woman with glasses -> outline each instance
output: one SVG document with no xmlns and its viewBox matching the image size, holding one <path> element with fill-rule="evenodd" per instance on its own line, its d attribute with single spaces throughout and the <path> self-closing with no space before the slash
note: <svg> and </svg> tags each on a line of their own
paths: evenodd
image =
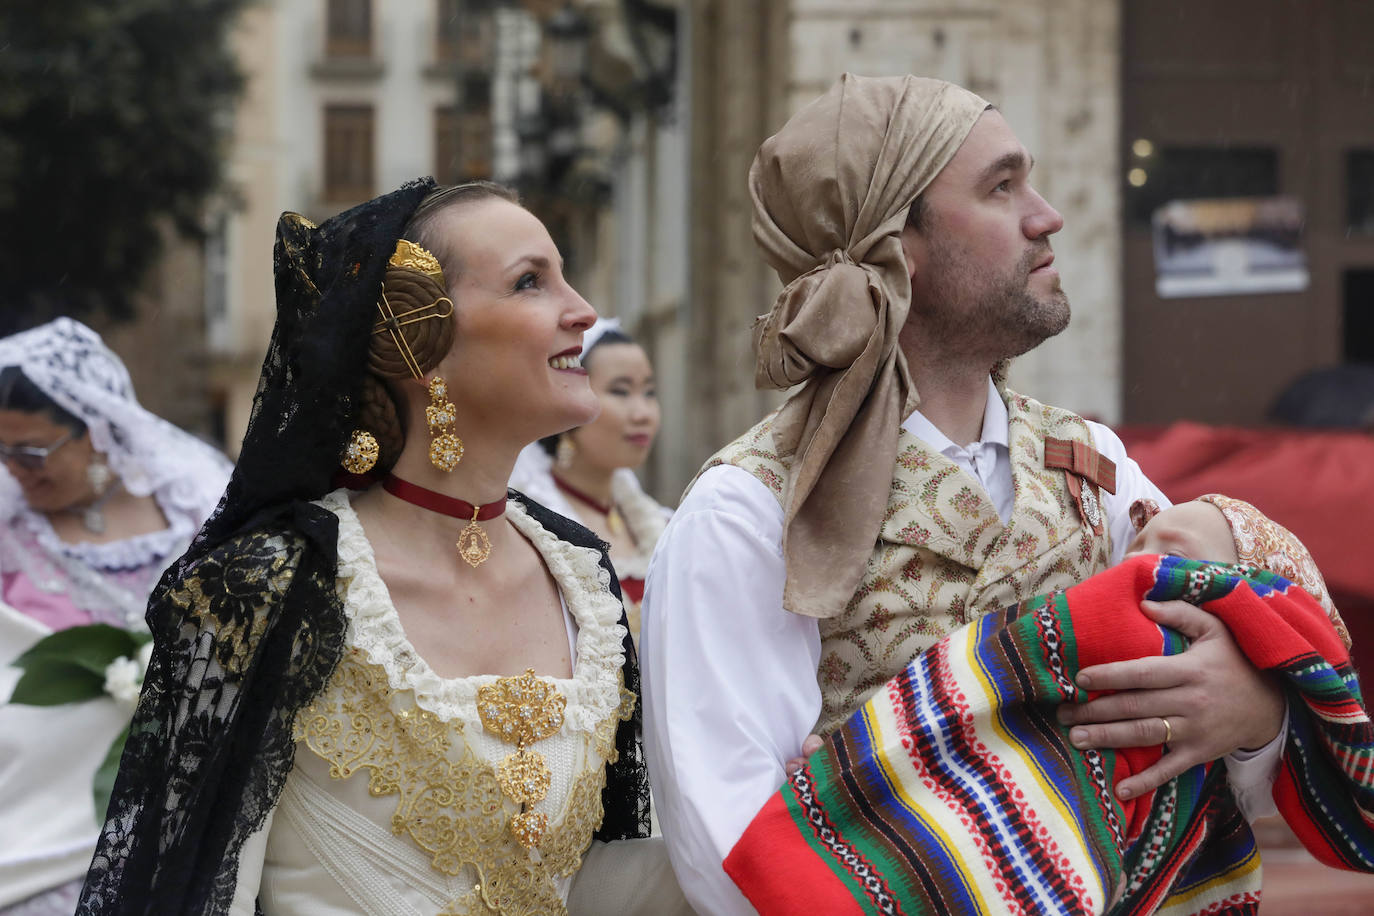
<svg viewBox="0 0 1374 916">
<path fill-rule="evenodd" d="M 113 742 L 128 723 L 140 676 L 136 651 L 105 668 L 98 659 L 101 646 L 137 645 L 147 639 L 144 615 L 148 596 L 164 569 L 184 551 L 222 493 L 231 466 L 217 451 L 142 408 L 135 399 L 127 369 L 95 332 L 64 317 L 0 341 L 0 698 L 10 701 L 0 705 L 0 915 L 71 914 L 105 813 L 97 810 L 93 782 Z M 30 650 L 47 653 L 43 666 L 18 658 Z"/>
</svg>

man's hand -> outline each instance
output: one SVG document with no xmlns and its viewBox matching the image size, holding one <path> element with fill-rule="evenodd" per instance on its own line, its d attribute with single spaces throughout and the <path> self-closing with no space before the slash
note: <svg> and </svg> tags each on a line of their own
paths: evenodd
<svg viewBox="0 0 1374 916">
<path fill-rule="evenodd" d="M 1274 738 L 1282 725 L 1286 702 L 1275 678 L 1255 668 L 1236 645 L 1227 628 L 1218 618 L 1184 601 L 1144 602 L 1140 607 L 1153 621 L 1182 633 L 1192 641 L 1188 649 L 1178 656 L 1143 658 L 1084 668 L 1077 677 L 1078 687 L 1093 691 L 1118 691 L 1081 705 L 1067 704 L 1059 706 L 1059 722 L 1072 726 L 1069 739 L 1079 749 L 1148 746 L 1167 742 L 1167 751 L 1154 766 L 1119 783 L 1116 794 L 1125 800 L 1154 789 L 1197 764 L 1219 758 L 1240 749 L 1258 749 Z"/>
<path fill-rule="evenodd" d="M 822 746 L 823 740 L 819 735 L 812 733 L 803 742 L 800 756 L 790 759 L 785 765 L 785 772 L 789 776 L 798 771 L 811 755 Z"/>
</svg>

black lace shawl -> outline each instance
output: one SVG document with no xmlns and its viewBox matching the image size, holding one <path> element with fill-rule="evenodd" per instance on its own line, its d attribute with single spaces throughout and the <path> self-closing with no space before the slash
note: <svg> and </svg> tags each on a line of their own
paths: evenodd
<svg viewBox="0 0 1374 916">
<path fill-rule="evenodd" d="M 328 491 L 354 417 L 375 302 L 386 263 L 410 214 L 434 185 L 428 178 L 342 214 L 317 228 L 291 213 L 282 216 L 275 251 L 278 316 L 238 464 L 219 509 L 151 595 L 147 618 L 156 644 L 77 914 L 223 914 L 233 899 L 240 848 L 271 812 L 294 762 L 292 723 L 296 713 L 323 689 L 342 655 L 347 620 L 336 590 L 338 517 L 311 502 Z M 648 783 L 640 743 L 640 705 L 616 733 L 618 759 L 608 766 L 599 839 L 610 840 L 648 835 Z M 600 549 L 617 598 L 620 592 L 604 546 L 592 533 L 511 491 L 538 523 L 570 543 Z M 639 694 L 639 676 L 632 643 L 625 638 L 625 687 Z"/>
</svg>

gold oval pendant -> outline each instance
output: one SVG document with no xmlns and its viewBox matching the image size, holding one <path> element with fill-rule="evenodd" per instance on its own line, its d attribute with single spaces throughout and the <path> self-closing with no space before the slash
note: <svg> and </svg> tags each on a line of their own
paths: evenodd
<svg viewBox="0 0 1374 916">
<path fill-rule="evenodd" d="M 489 537 L 478 525 L 474 519 L 461 533 L 456 545 L 459 556 L 473 568 L 478 567 L 489 558 L 491 551 L 491 542 Z"/>
</svg>

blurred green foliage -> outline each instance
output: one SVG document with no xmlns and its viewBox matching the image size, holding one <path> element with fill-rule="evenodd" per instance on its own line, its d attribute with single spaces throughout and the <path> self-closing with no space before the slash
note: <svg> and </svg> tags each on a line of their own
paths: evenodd
<svg viewBox="0 0 1374 916">
<path fill-rule="evenodd" d="M 184 233 L 200 234 L 203 201 L 219 185 L 222 159 L 242 78 L 228 44 L 229 29 L 248 0 L 42 0 L 0 3 L 0 335 L 61 314 L 79 315 L 99 310 L 118 318 L 130 316 L 132 296 L 162 247 L 160 228 L 169 221 Z"/>
</svg>

